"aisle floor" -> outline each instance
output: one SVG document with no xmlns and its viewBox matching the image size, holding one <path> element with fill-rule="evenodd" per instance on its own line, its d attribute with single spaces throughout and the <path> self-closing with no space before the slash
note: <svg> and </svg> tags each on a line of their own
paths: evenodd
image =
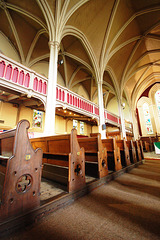
<svg viewBox="0 0 160 240">
<path fill-rule="evenodd" d="M 52 213 L 33 225 L 2 239 L 12 240 L 25 239 L 30 240 L 34 239 L 43 240 L 100 240 L 104 239 L 109 240 L 133 240 L 131 239 L 140 240 L 160 240 L 160 161 L 156 160 L 146 160 L 143 165 L 141 165 L 137 168 L 132 169 L 129 173 L 125 173 L 114 180 L 96 189 L 89 194 L 77 200 L 73 203 Z"/>
</svg>

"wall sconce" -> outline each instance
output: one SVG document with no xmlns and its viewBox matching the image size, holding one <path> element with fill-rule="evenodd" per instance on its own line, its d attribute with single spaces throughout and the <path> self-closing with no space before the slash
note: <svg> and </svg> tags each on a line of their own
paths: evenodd
<svg viewBox="0 0 160 240">
<path fill-rule="evenodd" d="M 63 64 L 63 60 L 64 59 L 60 60 L 59 64 L 62 65 Z"/>
<path fill-rule="evenodd" d="M 62 60 L 58 61 L 58 65 L 62 65 L 64 61 L 63 62 L 63 58 Z"/>
<path fill-rule="evenodd" d="M 121 106 L 124 111 L 125 108 L 125 103 L 122 103 Z"/>
<path fill-rule="evenodd" d="M 63 59 L 57 62 L 57 67 L 58 67 L 63 64 L 64 60 L 63 62 Z"/>
</svg>

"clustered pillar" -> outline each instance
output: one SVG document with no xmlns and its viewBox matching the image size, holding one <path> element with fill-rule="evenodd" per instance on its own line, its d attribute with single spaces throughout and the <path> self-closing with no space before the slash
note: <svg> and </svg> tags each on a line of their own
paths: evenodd
<svg viewBox="0 0 160 240">
<path fill-rule="evenodd" d="M 51 41 L 50 43 L 49 41 L 50 51 L 49 72 L 48 77 L 47 99 L 45 115 L 45 122 L 44 135 L 48 136 L 50 135 L 54 135 L 55 133 L 55 118 L 56 100 L 56 93 L 57 75 L 57 66 L 58 56 L 59 46 L 59 42 L 55 41 Z"/>
<path fill-rule="evenodd" d="M 103 131 L 102 126 L 105 125 L 104 110 L 103 95 L 102 85 L 102 81 L 99 81 L 98 84 L 98 94 L 99 110 L 99 133 L 101 133 L 102 140 L 103 139 L 107 138 L 106 137 L 106 132 L 105 128 Z"/>
<path fill-rule="evenodd" d="M 118 102 L 119 114 L 121 121 L 122 138 L 125 138 L 126 140 L 126 136 L 125 123 L 123 111 L 123 107 L 122 102 L 119 98 Z"/>
</svg>

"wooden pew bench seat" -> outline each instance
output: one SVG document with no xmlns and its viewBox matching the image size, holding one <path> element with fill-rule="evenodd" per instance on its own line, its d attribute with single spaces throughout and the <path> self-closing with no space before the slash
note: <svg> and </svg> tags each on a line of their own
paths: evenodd
<svg viewBox="0 0 160 240">
<path fill-rule="evenodd" d="M 42 176 L 47 179 L 49 179 L 64 185 L 67 187 L 68 192 L 75 191 L 84 187 L 85 185 L 85 162 L 84 149 L 79 146 L 77 139 L 77 133 L 76 129 L 72 129 L 71 134 L 60 135 L 50 136 L 38 138 L 30 139 L 33 148 L 41 147 L 43 151 L 43 165 Z"/>
<path fill-rule="evenodd" d="M 22 214 L 40 205 L 40 184 L 41 180 L 42 160 L 42 150 L 38 149 L 34 150 L 31 145 L 28 136 L 29 122 L 26 120 L 22 120 L 17 124 L 17 128 L 6 132 L 0 133 L 0 222 L 2 222 L 6 219 Z"/>
<path fill-rule="evenodd" d="M 85 171 L 86 175 L 97 178 L 101 178 L 107 176 L 105 175 L 108 175 L 107 153 L 106 148 L 103 147 L 101 139 L 101 134 L 97 134 L 97 136 L 93 137 L 78 138 L 79 145 L 84 148 L 85 152 Z"/>
</svg>

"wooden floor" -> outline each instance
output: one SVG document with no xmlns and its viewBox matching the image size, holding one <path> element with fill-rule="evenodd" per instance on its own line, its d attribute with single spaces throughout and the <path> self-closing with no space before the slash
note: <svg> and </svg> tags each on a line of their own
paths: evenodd
<svg viewBox="0 0 160 240">
<path fill-rule="evenodd" d="M 138 166 L 130 171 L 119 176 L 114 180 L 97 188 L 93 191 L 73 202 L 69 205 L 61 208 L 54 212 L 42 218 L 33 225 L 24 228 L 9 236 L 1 238 L 7 240 L 11 239 L 16 240 L 20 239 L 59 240 L 78 240 L 82 239 L 87 240 L 99 240 L 103 239 L 114 240 L 130 240 L 134 239 L 139 240 L 160 240 L 160 160 L 145 160 L 144 164 Z"/>
</svg>

